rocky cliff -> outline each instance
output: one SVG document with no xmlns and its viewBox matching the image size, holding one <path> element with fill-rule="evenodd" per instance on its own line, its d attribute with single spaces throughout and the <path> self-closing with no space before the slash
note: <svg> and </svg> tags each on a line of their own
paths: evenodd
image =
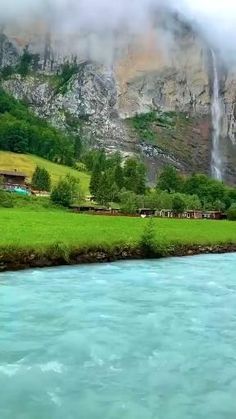
<svg viewBox="0 0 236 419">
<path fill-rule="evenodd" d="M 213 79 L 212 62 L 208 46 L 195 34 L 187 29 L 172 36 L 167 48 L 163 36 L 157 37 L 152 31 L 145 37 L 137 37 L 113 61 L 113 65 L 98 64 L 89 60 L 84 56 L 78 57 L 75 71 L 68 80 L 58 84 L 61 59 L 55 57 L 48 42 L 40 51 L 40 57 L 37 70 L 24 77 L 14 74 L 2 81 L 3 87 L 17 98 L 22 99 L 39 115 L 48 119 L 55 125 L 62 128 L 80 132 L 82 138 L 88 145 L 103 147 L 108 151 L 119 150 L 124 154 L 139 153 L 149 166 L 150 177 L 154 178 L 155 171 L 167 163 L 173 163 L 181 172 L 189 173 L 194 171 L 210 173 L 212 141 L 212 113 L 211 108 Z M 223 176 L 229 182 L 236 182 L 236 73 L 226 71 L 219 61 L 219 71 L 222 115 L 220 145 L 223 162 Z M 21 55 L 24 43 L 14 37 L 2 35 L 0 39 L 0 67 L 14 66 Z M 29 44 L 29 49 L 35 50 L 35 45 Z"/>
</svg>

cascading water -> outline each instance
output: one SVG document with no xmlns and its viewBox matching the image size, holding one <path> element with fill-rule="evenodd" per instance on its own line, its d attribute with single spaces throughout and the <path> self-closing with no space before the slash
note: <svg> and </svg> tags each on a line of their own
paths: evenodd
<svg viewBox="0 0 236 419">
<path fill-rule="evenodd" d="M 218 73 L 216 56 L 213 50 L 211 52 L 212 56 L 213 70 L 213 85 L 212 108 L 212 114 L 213 136 L 212 146 L 211 165 L 211 170 L 213 178 L 218 180 L 222 180 L 222 161 L 220 147 L 221 125 L 221 106 L 220 93 L 219 78 Z"/>
</svg>

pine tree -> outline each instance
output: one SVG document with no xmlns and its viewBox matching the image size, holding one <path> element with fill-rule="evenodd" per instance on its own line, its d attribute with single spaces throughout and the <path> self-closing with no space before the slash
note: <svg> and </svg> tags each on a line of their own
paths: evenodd
<svg viewBox="0 0 236 419">
<path fill-rule="evenodd" d="M 118 164 L 115 166 L 114 173 L 114 181 L 120 190 L 123 188 L 124 184 L 124 177 L 123 170 L 120 164 Z"/>
<path fill-rule="evenodd" d="M 97 193 L 97 200 L 100 204 L 105 205 L 106 205 L 116 200 L 118 196 L 119 190 L 114 180 L 114 172 L 112 169 L 108 169 L 110 170 L 105 171 L 103 175 L 101 176 Z"/>
<path fill-rule="evenodd" d="M 48 172 L 45 168 L 41 168 L 38 166 L 37 166 L 33 175 L 31 184 L 34 189 L 41 191 L 48 191 L 48 193 L 51 189 L 51 180 L 50 176 Z"/>
<path fill-rule="evenodd" d="M 90 183 L 90 191 L 93 197 L 97 198 L 97 194 L 100 182 L 100 181 L 102 174 L 101 170 L 100 165 L 98 162 L 94 167 L 92 173 Z"/>
<path fill-rule="evenodd" d="M 127 190 L 134 192 L 137 194 L 144 194 L 146 189 L 146 170 L 144 164 L 140 162 L 133 158 L 127 160 L 124 167 L 124 185 Z"/>
</svg>

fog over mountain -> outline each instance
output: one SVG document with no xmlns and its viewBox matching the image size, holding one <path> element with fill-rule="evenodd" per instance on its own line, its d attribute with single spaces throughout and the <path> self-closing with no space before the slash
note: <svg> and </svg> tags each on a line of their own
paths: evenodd
<svg viewBox="0 0 236 419">
<path fill-rule="evenodd" d="M 24 27 L 31 26 L 34 21 L 39 21 L 44 22 L 46 27 L 65 36 L 81 32 L 94 33 L 101 37 L 107 37 L 107 33 L 117 34 L 119 31 L 126 34 L 140 33 L 144 32 L 154 25 L 155 17 L 159 16 L 163 9 L 167 9 L 173 13 L 177 13 L 188 22 L 202 31 L 203 35 L 212 43 L 215 48 L 220 50 L 228 60 L 236 50 L 236 2 L 232 0 L 132 0 L 112 0 L 33 0 L 8 0 L 7 4 L 1 0 L 0 8 L 1 22 Z"/>
</svg>

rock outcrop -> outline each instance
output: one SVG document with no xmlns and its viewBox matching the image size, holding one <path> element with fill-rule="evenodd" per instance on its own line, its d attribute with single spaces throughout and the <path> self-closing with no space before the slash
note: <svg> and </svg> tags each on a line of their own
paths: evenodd
<svg viewBox="0 0 236 419">
<path fill-rule="evenodd" d="M 72 129 L 81 133 L 84 140 L 91 146 L 102 147 L 109 151 L 118 150 L 125 154 L 139 153 L 149 166 L 150 178 L 154 177 L 156 171 L 166 163 L 170 162 L 183 172 L 199 171 L 210 174 L 212 131 L 211 100 L 212 90 L 212 69 L 210 55 L 206 44 L 195 34 L 186 30 L 172 38 L 167 48 L 162 37 L 154 39 L 153 34 L 148 34 L 147 38 L 136 39 L 127 51 L 123 51 L 122 56 L 114 62 L 112 67 L 94 63 L 80 57 L 77 71 L 63 87 L 56 84 L 55 61 L 47 64 L 47 71 L 41 66 L 36 73 L 23 78 L 16 74 L 2 82 L 4 88 L 18 98 L 26 101 L 39 116 L 46 118 L 61 129 Z M 224 165 L 224 178 L 230 182 L 235 182 L 236 178 L 236 75 L 221 70 L 221 91 L 223 111 L 221 140 Z M 1 34 L 0 51 L 0 67 L 14 65 L 23 50 Z M 138 130 L 133 123 L 135 116 L 149 113 L 155 111 L 158 118 L 148 126 L 152 133 L 150 140 Z M 165 123 L 165 118 L 171 111 L 171 123 Z M 46 47 L 44 52 L 49 60 L 49 53 Z M 41 63 L 46 60 L 41 56 Z"/>
</svg>

